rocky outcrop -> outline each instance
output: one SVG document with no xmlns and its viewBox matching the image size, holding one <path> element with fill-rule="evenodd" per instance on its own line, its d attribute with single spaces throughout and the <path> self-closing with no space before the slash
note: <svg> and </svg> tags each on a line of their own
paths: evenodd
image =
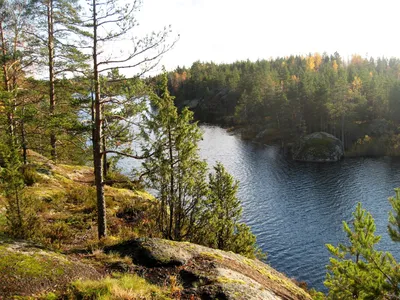
<svg viewBox="0 0 400 300">
<path fill-rule="evenodd" d="M 150 281 L 155 283 L 166 282 L 171 275 L 179 278 L 182 285 L 181 299 L 311 299 L 309 294 L 297 286 L 294 282 L 261 261 L 251 259 L 232 253 L 184 242 L 175 242 L 159 239 L 140 239 L 125 242 L 105 249 L 109 252 L 116 252 L 131 257 L 134 263 L 143 267 L 142 274 Z"/>
<path fill-rule="evenodd" d="M 293 146 L 292 151 L 293 159 L 298 161 L 315 162 L 334 162 L 340 160 L 344 156 L 343 147 L 341 141 L 332 135 L 325 132 L 316 132 L 305 136 L 302 138 Z"/>
<path fill-rule="evenodd" d="M 64 255 L 49 251 L 43 249 L 25 242 L 7 241 L 0 241 L 0 299 L 13 299 L 18 296 L 22 297 L 26 296 L 37 295 L 46 292 L 57 290 L 61 290 L 73 281 L 80 279 L 98 279 L 102 276 L 92 267 L 76 260 L 71 259 Z"/>
</svg>

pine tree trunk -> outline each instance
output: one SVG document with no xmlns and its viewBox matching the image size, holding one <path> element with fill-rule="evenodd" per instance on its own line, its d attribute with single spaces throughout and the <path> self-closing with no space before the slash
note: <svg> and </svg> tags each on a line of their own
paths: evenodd
<svg viewBox="0 0 400 300">
<path fill-rule="evenodd" d="M 93 32 L 94 30 L 93 39 L 93 57 L 94 79 L 95 97 L 94 108 L 95 112 L 94 137 L 93 142 L 95 178 L 95 182 L 97 198 L 98 229 L 98 237 L 100 239 L 106 236 L 106 207 L 104 194 L 103 177 L 102 150 L 102 117 L 100 97 L 100 87 L 97 57 L 97 23 L 96 0 L 93 0 Z"/>
<path fill-rule="evenodd" d="M 106 150 L 107 148 L 105 135 L 103 133 L 102 139 L 103 158 L 103 177 L 106 178 L 107 178 L 108 172 L 108 164 Z M 104 132 L 104 127 L 102 131 L 103 132 Z"/>
<path fill-rule="evenodd" d="M 11 92 L 10 80 L 8 72 L 7 63 L 7 54 L 5 40 L 4 34 L 3 21 L 1 21 L 0 24 L 0 36 L 1 40 L 2 56 L 2 63 L 4 86 L 4 90 L 8 92 Z M 11 110 L 11 107 L 7 114 L 8 128 L 8 132 L 10 136 L 10 140 L 11 144 L 13 142 L 14 134 L 15 134 L 14 129 L 14 124 L 13 107 Z"/>
<path fill-rule="evenodd" d="M 49 77 L 49 110 L 51 120 L 54 116 L 55 106 L 56 105 L 55 92 L 55 87 L 54 80 L 55 82 L 54 67 L 54 36 L 53 13 L 53 0 L 48 0 L 47 6 L 48 34 L 48 55 Z M 51 157 L 55 162 L 57 158 L 56 143 L 57 141 L 54 129 L 53 127 L 51 128 L 50 137 L 51 153 Z M 52 119 L 51 125 L 54 126 Z"/>
<path fill-rule="evenodd" d="M 173 221 L 175 212 L 174 209 L 175 204 L 174 193 L 174 170 L 173 159 L 172 138 L 171 129 L 169 126 L 168 131 L 169 146 L 170 170 L 170 193 L 171 197 L 170 202 L 170 212 L 169 229 L 168 231 L 169 239 L 173 239 L 172 235 Z M 175 234 L 176 236 L 176 232 L 174 232 Z"/>
<path fill-rule="evenodd" d="M 25 107 L 23 104 L 22 111 L 21 128 L 21 139 L 23 154 L 23 164 L 26 165 L 27 163 L 27 149 L 26 132 L 24 120 Z"/>
<path fill-rule="evenodd" d="M 1 20 L 0 25 L 0 36 L 1 40 L 2 56 L 2 63 L 4 86 L 4 90 L 9 92 L 10 90 L 9 84 L 9 80 L 7 66 L 6 55 L 7 55 L 5 42 L 4 35 L 3 23 Z"/>
</svg>

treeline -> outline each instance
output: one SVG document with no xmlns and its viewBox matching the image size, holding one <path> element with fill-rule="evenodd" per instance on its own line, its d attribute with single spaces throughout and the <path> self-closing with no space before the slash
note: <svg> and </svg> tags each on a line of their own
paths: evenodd
<svg viewBox="0 0 400 300">
<path fill-rule="evenodd" d="M 399 143 L 398 131 L 400 103 L 400 60 L 395 58 L 364 58 L 358 55 L 353 55 L 350 61 L 346 61 L 337 53 L 330 55 L 317 53 L 309 56 L 293 56 L 253 62 L 247 61 L 240 61 L 230 64 L 221 64 L 196 62 L 189 68 L 178 68 L 169 74 L 169 87 L 176 100 L 177 106 L 188 106 L 194 110 L 197 118 L 202 121 L 227 125 L 245 126 L 250 137 L 262 132 L 266 141 L 275 141 L 292 142 L 301 135 L 317 131 L 325 131 L 340 138 L 349 152 L 374 155 L 391 154 Z M 381 147 L 382 142 L 386 147 Z"/>
</svg>

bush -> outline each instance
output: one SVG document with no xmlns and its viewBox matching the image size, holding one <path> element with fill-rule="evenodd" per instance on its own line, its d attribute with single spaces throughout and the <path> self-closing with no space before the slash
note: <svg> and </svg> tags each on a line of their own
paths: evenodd
<svg viewBox="0 0 400 300">
<path fill-rule="evenodd" d="M 137 187 L 136 185 L 131 182 L 130 178 L 117 172 L 115 172 L 109 171 L 107 175 L 106 181 L 108 181 L 111 183 L 108 185 L 118 188 L 122 188 L 131 190 L 135 190 Z"/>
<path fill-rule="evenodd" d="M 24 182 L 27 186 L 31 186 L 40 181 L 41 179 L 40 175 L 37 173 L 36 168 L 34 165 L 26 165 L 22 167 L 22 173 Z"/>
<path fill-rule="evenodd" d="M 17 199 L 8 199 L 6 206 L 6 231 L 8 234 L 17 238 L 30 238 L 34 236 L 39 226 L 39 218 L 37 214 L 37 200 L 33 198 L 20 195 Z"/>
<path fill-rule="evenodd" d="M 58 247 L 56 248 L 60 248 L 62 244 L 70 240 L 71 237 L 73 236 L 71 228 L 64 222 L 62 221 L 56 221 L 56 222 L 48 225 L 43 229 L 42 233 L 44 238 L 52 245 Z"/>
<path fill-rule="evenodd" d="M 82 204 L 88 207 L 92 207 L 95 208 L 96 206 L 96 191 L 94 187 L 81 185 L 75 186 L 77 185 L 72 185 L 69 189 L 66 196 L 67 198 L 67 202 L 77 205 Z"/>
</svg>

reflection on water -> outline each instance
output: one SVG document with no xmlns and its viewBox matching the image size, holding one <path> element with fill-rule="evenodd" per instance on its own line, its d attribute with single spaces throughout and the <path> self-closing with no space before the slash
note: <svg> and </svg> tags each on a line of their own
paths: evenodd
<svg viewBox="0 0 400 300">
<path fill-rule="evenodd" d="M 260 247 L 268 253 L 268 263 L 277 269 L 298 280 L 307 282 L 309 286 L 322 290 L 326 271 L 325 267 L 329 261 L 329 253 L 324 246 L 327 242 L 335 245 L 340 241 L 345 241 L 345 235 L 342 230 L 342 220 L 350 221 L 357 202 L 362 202 L 363 206 L 370 211 L 376 220 L 377 233 L 383 236 L 378 248 L 398 253 L 400 245 L 392 242 L 386 231 L 388 213 L 390 205 L 386 198 L 394 194 L 393 188 L 400 186 L 400 161 L 388 158 L 370 159 L 346 159 L 340 163 L 327 164 L 298 163 L 285 158 L 276 146 L 264 146 L 241 140 L 236 135 L 231 135 L 221 128 L 210 126 L 202 126 L 204 133 L 203 139 L 200 144 L 201 156 L 212 166 L 217 161 L 221 161 L 240 183 L 239 195 L 243 205 L 244 220 L 257 236 Z"/>
</svg>

